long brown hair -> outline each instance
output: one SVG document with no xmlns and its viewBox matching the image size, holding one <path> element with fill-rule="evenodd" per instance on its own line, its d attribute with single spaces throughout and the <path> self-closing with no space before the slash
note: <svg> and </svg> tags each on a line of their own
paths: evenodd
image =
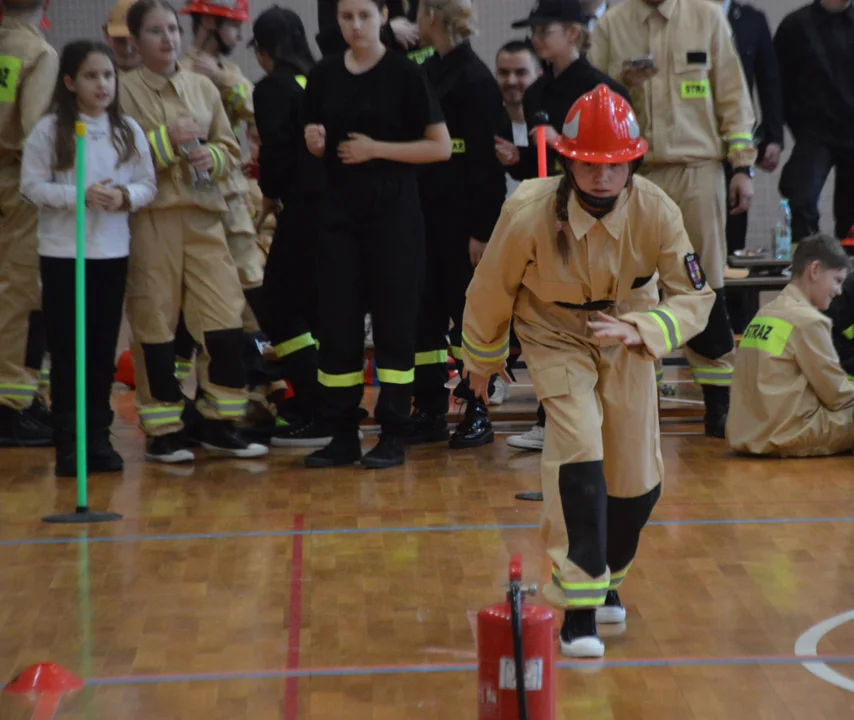
<svg viewBox="0 0 854 720">
<path fill-rule="evenodd" d="M 66 76 L 75 79 L 88 56 L 95 53 L 105 55 L 110 61 L 114 71 L 117 71 L 116 60 L 112 50 L 103 42 L 80 40 L 69 43 L 64 47 L 60 60 L 59 70 L 50 111 L 56 115 L 55 146 L 53 170 L 58 171 L 68 171 L 74 166 L 76 149 L 75 134 L 75 123 L 79 121 L 79 110 L 75 93 L 68 89 L 65 82 Z M 118 153 L 117 167 L 127 162 L 138 153 L 132 128 L 120 112 L 119 103 L 119 88 L 117 82 L 115 96 L 106 111 L 109 120 L 113 145 Z"/>
</svg>

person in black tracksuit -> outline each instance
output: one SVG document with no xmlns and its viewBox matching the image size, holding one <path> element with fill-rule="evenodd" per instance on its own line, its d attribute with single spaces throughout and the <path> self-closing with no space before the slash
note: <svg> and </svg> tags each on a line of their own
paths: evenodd
<svg viewBox="0 0 854 720">
<path fill-rule="evenodd" d="M 323 163 L 308 152 L 303 135 L 302 105 L 306 76 L 315 65 L 301 19 L 292 11 L 274 5 L 255 19 L 250 45 L 255 51 L 258 62 L 267 74 L 254 88 L 255 121 L 260 141 L 259 158 L 259 185 L 264 199 L 263 208 L 256 223 L 259 227 L 279 202 L 283 208 L 277 217 L 275 234 L 266 263 L 263 290 L 264 306 L 262 324 L 276 353 L 282 374 L 294 391 L 294 400 L 280 405 L 276 428 L 271 439 L 272 446 L 281 447 L 324 447 L 331 438 L 316 422 L 319 414 L 318 355 L 314 334 L 317 328 L 317 242 L 323 187 Z"/>
<path fill-rule="evenodd" d="M 447 360 L 449 319 L 454 322 L 450 334 L 450 348 L 462 378 L 462 318 L 467 288 L 501 211 L 506 193 L 505 173 L 495 154 L 494 139 L 503 111 L 502 95 L 495 78 L 465 38 L 472 34 L 471 21 L 456 3 L 421 0 L 418 21 L 423 43 L 438 49 L 423 65 L 439 99 L 452 140 L 451 160 L 423 167 L 418 181 L 425 221 L 427 259 L 425 289 L 420 310 L 417 341 L 412 444 L 444 440 L 449 436 L 446 418 L 448 407 L 448 369 Z M 453 394 L 466 402 L 465 416 L 450 439 L 450 448 L 470 448 L 493 442 L 494 434 L 484 400 L 473 396 L 464 378 Z"/>
<path fill-rule="evenodd" d="M 834 345 L 839 356 L 841 366 L 850 377 L 854 377 L 854 273 L 849 273 L 842 286 L 842 292 L 831 303 L 825 314 L 832 320 L 832 336 Z"/>
<path fill-rule="evenodd" d="M 309 151 L 325 160 L 326 178 L 319 247 L 321 266 L 319 276 L 319 373 L 323 422 L 333 431 L 331 444 L 305 458 L 307 467 L 330 467 L 360 462 L 370 468 L 390 467 L 404 463 L 404 439 L 410 432 L 410 413 L 415 360 L 416 323 L 423 284 L 424 248 L 424 222 L 419 203 L 416 165 L 445 161 L 451 157 L 451 142 L 438 101 L 422 69 L 401 55 L 387 50 L 379 38 L 386 11 L 384 0 L 338 0 L 338 17 L 349 51 L 322 60 L 309 75 L 305 99 L 305 138 Z M 363 390 L 364 312 L 372 314 L 377 374 L 381 387 L 374 415 L 383 430 L 378 445 L 362 457 L 358 434 Z"/>
</svg>

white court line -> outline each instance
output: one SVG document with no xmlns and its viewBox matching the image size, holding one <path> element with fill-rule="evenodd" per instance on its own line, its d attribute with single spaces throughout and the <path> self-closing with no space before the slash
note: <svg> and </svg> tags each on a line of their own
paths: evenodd
<svg viewBox="0 0 854 720">
<path fill-rule="evenodd" d="M 817 646 L 825 636 L 838 627 L 848 622 L 854 621 L 854 610 L 830 618 L 821 622 L 810 628 L 799 637 L 795 644 L 794 651 L 796 656 L 818 656 Z M 803 667 L 820 679 L 850 692 L 854 692 L 854 679 L 844 675 L 832 669 L 824 662 L 803 662 Z"/>
</svg>

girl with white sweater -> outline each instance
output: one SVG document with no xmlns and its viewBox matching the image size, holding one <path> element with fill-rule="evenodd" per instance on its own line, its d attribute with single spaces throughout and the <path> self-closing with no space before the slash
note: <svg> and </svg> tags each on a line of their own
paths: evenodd
<svg viewBox="0 0 854 720">
<path fill-rule="evenodd" d="M 75 41 L 64 47 L 51 109 L 35 126 L 25 144 L 22 163 L 21 194 L 39 208 L 38 240 L 43 291 L 43 306 L 51 368 L 52 408 L 55 420 L 56 475 L 74 477 L 76 470 L 75 424 L 75 322 L 74 307 L 76 236 L 75 122 L 86 124 L 85 168 L 86 174 L 86 358 L 88 467 L 91 472 L 122 471 L 123 460 L 110 443 L 110 428 L 113 418 L 110 402 L 116 348 L 123 309 L 130 242 L 128 214 L 151 203 L 157 194 L 155 175 L 146 137 L 136 121 L 120 114 L 115 59 L 110 48 L 101 42 Z"/>
</svg>

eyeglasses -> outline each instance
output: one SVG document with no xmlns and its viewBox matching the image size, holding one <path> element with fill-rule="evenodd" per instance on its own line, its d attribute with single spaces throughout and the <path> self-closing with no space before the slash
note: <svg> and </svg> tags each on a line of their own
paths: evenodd
<svg viewBox="0 0 854 720">
<path fill-rule="evenodd" d="M 548 36 L 563 29 L 560 24 L 553 23 L 549 25 L 541 25 L 532 27 L 529 33 L 529 39 L 543 39 Z"/>
</svg>

